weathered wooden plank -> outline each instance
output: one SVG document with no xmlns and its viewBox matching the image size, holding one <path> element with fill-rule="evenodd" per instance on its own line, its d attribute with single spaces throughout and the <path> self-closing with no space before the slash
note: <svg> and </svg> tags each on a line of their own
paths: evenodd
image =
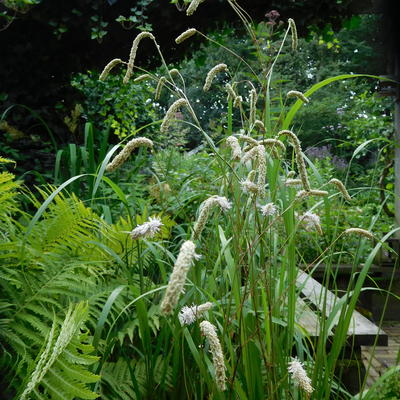
<svg viewBox="0 0 400 400">
<path fill-rule="evenodd" d="M 319 320 L 317 316 L 308 306 L 302 298 L 298 297 L 296 307 L 296 321 L 299 326 L 306 331 L 309 336 L 314 338 L 319 336 L 320 330 L 319 324 Z"/>
<path fill-rule="evenodd" d="M 305 272 L 299 271 L 296 284 L 303 294 L 312 304 L 322 312 L 325 312 L 326 317 L 329 317 L 339 298 L 333 293 L 327 289 Z M 353 313 L 347 334 L 350 336 L 354 335 L 358 344 L 368 345 L 373 344 L 376 337 L 378 337 L 377 345 L 387 345 L 388 338 L 386 333 L 365 317 L 355 310 Z M 336 325 L 340 316 L 340 312 L 338 312 L 334 318 L 334 325 Z"/>
</svg>

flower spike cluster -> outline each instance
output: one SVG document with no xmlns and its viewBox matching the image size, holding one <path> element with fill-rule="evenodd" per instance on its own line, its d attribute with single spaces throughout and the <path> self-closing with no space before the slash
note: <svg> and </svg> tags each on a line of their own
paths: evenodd
<svg viewBox="0 0 400 400">
<path fill-rule="evenodd" d="M 311 380 L 308 376 L 305 370 L 304 371 L 303 363 L 296 358 L 292 358 L 288 365 L 288 372 L 290 373 L 293 380 L 295 384 L 303 390 L 309 395 L 313 392 L 313 388 L 311 384 Z"/>
</svg>

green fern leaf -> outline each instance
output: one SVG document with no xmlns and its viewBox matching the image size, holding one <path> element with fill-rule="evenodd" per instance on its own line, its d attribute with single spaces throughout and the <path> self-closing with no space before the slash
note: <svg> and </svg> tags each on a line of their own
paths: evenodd
<svg viewBox="0 0 400 400">
<path fill-rule="evenodd" d="M 88 305 L 84 301 L 74 306 L 70 306 L 60 329 L 55 318 L 52 327 L 48 335 L 44 348 L 40 353 L 35 361 L 33 369 L 20 397 L 21 400 L 30 399 L 41 399 L 46 398 L 54 400 L 71 400 L 75 398 L 90 399 L 94 399 L 99 396 L 86 387 L 86 383 L 95 382 L 101 378 L 97 375 L 93 374 L 75 363 L 66 354 L 67 350 L 79 353 L 80 359 L 87 359 L 87 365 L 97 361 L 97 357 L 90 356 L 88 353 L 94 349 L 83 342 L 87 338 L 87 334 L 80 334 L 80 328 L 87 316 L 88 312 Z"/>
</svg>

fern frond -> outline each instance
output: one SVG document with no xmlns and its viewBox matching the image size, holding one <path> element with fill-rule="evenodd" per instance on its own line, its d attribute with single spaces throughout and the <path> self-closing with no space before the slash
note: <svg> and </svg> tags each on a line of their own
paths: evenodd
<svg viewBox="0 0 400 400">
<path fill-rule="evenodd" d="M 29 379 L 19 399 L 24 400 L 30 398 L 42 399 L 46 397 L 54 400 L 63 399 L 74 399 L 76 396 L 84 399 L 94 399 L 99 396 L 87 388 L 85 383 L 96 382 L 100 377 L 87 371 L 72 361 L 69 357 L 65 355 L 65 351 L 70 348 L 74 351 L 80 353 L 80 359 L 87 359 L 88 363 L 92 364 L 95 360 L 87 353 L 94 348 L 84 346 L 83 339 L 86 337 L 80 333 L 79 330 L 82 324 L 87 317 L 88 307 L 87 303 L 81 302 L 74 306 L 70 306 L 63 322 L 59 330 L 58 336 L 56 336 L 58 325 L 55 317 L 50 331 L 47 337 L 45 347 L 38 356 L 35 362 L 35 367 L 31 373 Z"/>
</svg>

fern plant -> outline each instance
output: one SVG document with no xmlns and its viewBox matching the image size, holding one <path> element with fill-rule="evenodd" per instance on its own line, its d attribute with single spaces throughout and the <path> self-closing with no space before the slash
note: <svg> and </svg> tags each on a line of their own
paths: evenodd
<svg viewBox="0 0 400 400">
<path fill-rule="evenodd" d="M 88 314 L 88 304 L 82 301 L 76 305 L 69 307 L 64 320 L 60 326 L 55 317 L 42 350 L 29 366 L 30 371 L 29 379 L 20 396 L 21 400 L 30 399 L 72 399 L 76 398 L 89 399 L 94 399 L 99 396 L 88 388 L 86 384 L 98 381 L 100 377 L 87 370 L 87 366 L 97 361 L 98 357 L 90 355 L 94 348 L 87 343 L 89 332 L 81 333 L 80 329 Z"/>
</svg>

